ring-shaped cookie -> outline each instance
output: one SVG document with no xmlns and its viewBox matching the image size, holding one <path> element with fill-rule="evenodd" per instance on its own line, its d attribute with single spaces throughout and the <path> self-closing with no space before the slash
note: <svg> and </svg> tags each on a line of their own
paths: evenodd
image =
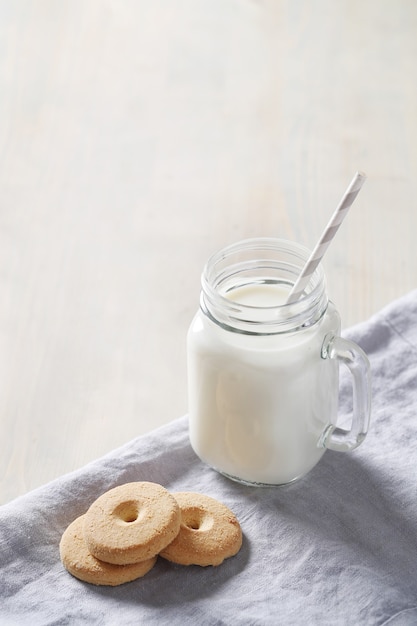
<svg viewBox="0 0 417 626">
<path fill-rule="evenodd" d="M 226 505 L 208 496 L 202 494 L 189 492 L 173 493 L 179 505 L 181 512 L 181 526 L 178 535 L 165 549 L 160 552 L 160 556 L 170 561 L 183 565 L 218 566 L 225 559 L 235 555 L 239 551 L 242 544 L 242 531 L 236 516 Z"/>
<path fill-rule="evenodd" d="M 175 538 L 179 531 L 181 518 L 179 506 L 175 498 L 161 485 L 149 482 L 131 482 L 114 488 L 101 495 L 89 508 L 84 519 L 84 538 L 91 554 L 102 561 L 118 565 L 125 565 L 148 559 L 156 555 L 168 545 Z"/>
<path fill-rule="evenodd" d="M 118 565 L 110 564 L 100 561 L 90 554 L 84 539 L 83 529 L 85 516 L 83 515 L 72 522 L 65 531 L 62 536 L 59 547 L 61 560 L 65 568 L 75 577 L 85 582 L 97 585 L 101 585 L 114 586 L 135 580 L 143 576 L 152 569 L 158 557 L 153 557 L 142 562 L 129 565 Z"/>
</svg>

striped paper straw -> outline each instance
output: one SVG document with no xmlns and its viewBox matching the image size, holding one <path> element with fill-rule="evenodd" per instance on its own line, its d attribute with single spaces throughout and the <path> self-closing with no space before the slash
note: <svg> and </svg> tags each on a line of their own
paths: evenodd
<svg viewBox="0 0 417 626">
<path fill-rule="evenodd" d="M 352 180 L 317 244 L 311 254 L 297 280 L 293 286 L 287 300 L 287 304 L 297 301 L 303 293 L 312 275 L 322 259 L 327 249 L 348 212 L 366 179 L 366 175 L 362 172 L 357 172 Z"/>
</svg>

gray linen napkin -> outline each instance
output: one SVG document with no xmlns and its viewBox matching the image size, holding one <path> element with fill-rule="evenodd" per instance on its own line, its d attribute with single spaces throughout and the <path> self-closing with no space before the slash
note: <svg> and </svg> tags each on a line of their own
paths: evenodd
<svg viewBox="0 0 417 626">
<path fill-rule="evenodd" d="M 371 429 L 363 446 L 351 453 L 328 452 L 308 476 L 294 485 L 281 488 L 250 488 L 233 483 L 202 464 L 189 447 L 186 416 L 129 443 L 76 472 L 64 476 L 0 508 L 0 624 L 13 625 L 116 624 L 283 625 L 404 625 L 417 623 L 417 290 L 398 300 L 367 321 L 343 333 L 361 345 L 370 357 L 373 375 L 373 408 Z M 64 528 L 104 491 L 116 485 L 135 480 L 156 481 L 173 491 L 186 490 L 200 491 L 219 499 L 237 513 L 245 537 L 241 552 L 217 568 L 182 567 L 160 560 L 144 578 L 115 588 L 97 587 L 77 581 L 62 568 L 57 548 Z M 349 411 L 350 401 L 347 384 L 341 395 L 341 411 Z"/>
</svg>

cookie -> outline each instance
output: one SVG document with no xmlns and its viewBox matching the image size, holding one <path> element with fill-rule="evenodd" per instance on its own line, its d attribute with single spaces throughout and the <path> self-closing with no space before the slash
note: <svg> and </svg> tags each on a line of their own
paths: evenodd
<svg viewBox="0 0 417 626">
<path fill-rule="evenodd" d="M 208 496 L 202 494 L 189 492 L 181 492 L 173 494 L 178 503 L 181 510 L 181 526 L 177 537 L 164 549 L 160 552 L 160 556 L 172 562 L 184 565 L 216 566 L 222 563 L 225 559 L 235 555 L 239 551 L 242 544 L 242 532 L 237 518 L 229 508 L 220 502 Z"/>
<path fill-rule="evenodd" d="M 73 521 L 64 532 L 61 539 L 59 547 L 61 560 L 65 568 L 75 577 L 81 580 L 92 584 L 99 585 L 115 586 L 132 581 L 143 576 L 152 569 L 157 559 L 155 556 L 151 558 L 141 562 L 129 565 L 115 565 L 106 563 L 99 560 L 90 554 L 84 539 L 84 520 L 85 516 L 81 516 Z"/>
<path fill-rule="evenodd" d="M 84 536 L 89 552 L 99 560 L 118 565 L 125 565 L 149 559 L 157 554 L 173 541 L 179 532 L 181 517 L 179 506 L 175 498 L 161 485 L 149 482 L 132 482 L 113 488 L 99 497 L 86 512 L 84 520 Z"/>
</svg>

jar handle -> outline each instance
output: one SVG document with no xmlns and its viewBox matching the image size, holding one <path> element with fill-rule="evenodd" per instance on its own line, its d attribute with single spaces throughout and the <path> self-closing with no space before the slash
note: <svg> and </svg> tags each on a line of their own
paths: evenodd
<svg viewBox="0 0 417 626">
<path fill-rule="evenodd" d="M 350 430 L 346 430 L 333 424 L 326 427 L 319 441 L 319 446 L 338 451 L 347 451 L 352 450 L 359 446 L 365 438 L 369 427 L 371 408 L 371 377 L 369 361 L 364 351 L 356 344 L 339 336 L 328 334 L 324 340 L 321 353 L 322 358 L 336 359 L 347 366 L 352 376 L 353 404 L 353 412 Z"/>
</svg>

